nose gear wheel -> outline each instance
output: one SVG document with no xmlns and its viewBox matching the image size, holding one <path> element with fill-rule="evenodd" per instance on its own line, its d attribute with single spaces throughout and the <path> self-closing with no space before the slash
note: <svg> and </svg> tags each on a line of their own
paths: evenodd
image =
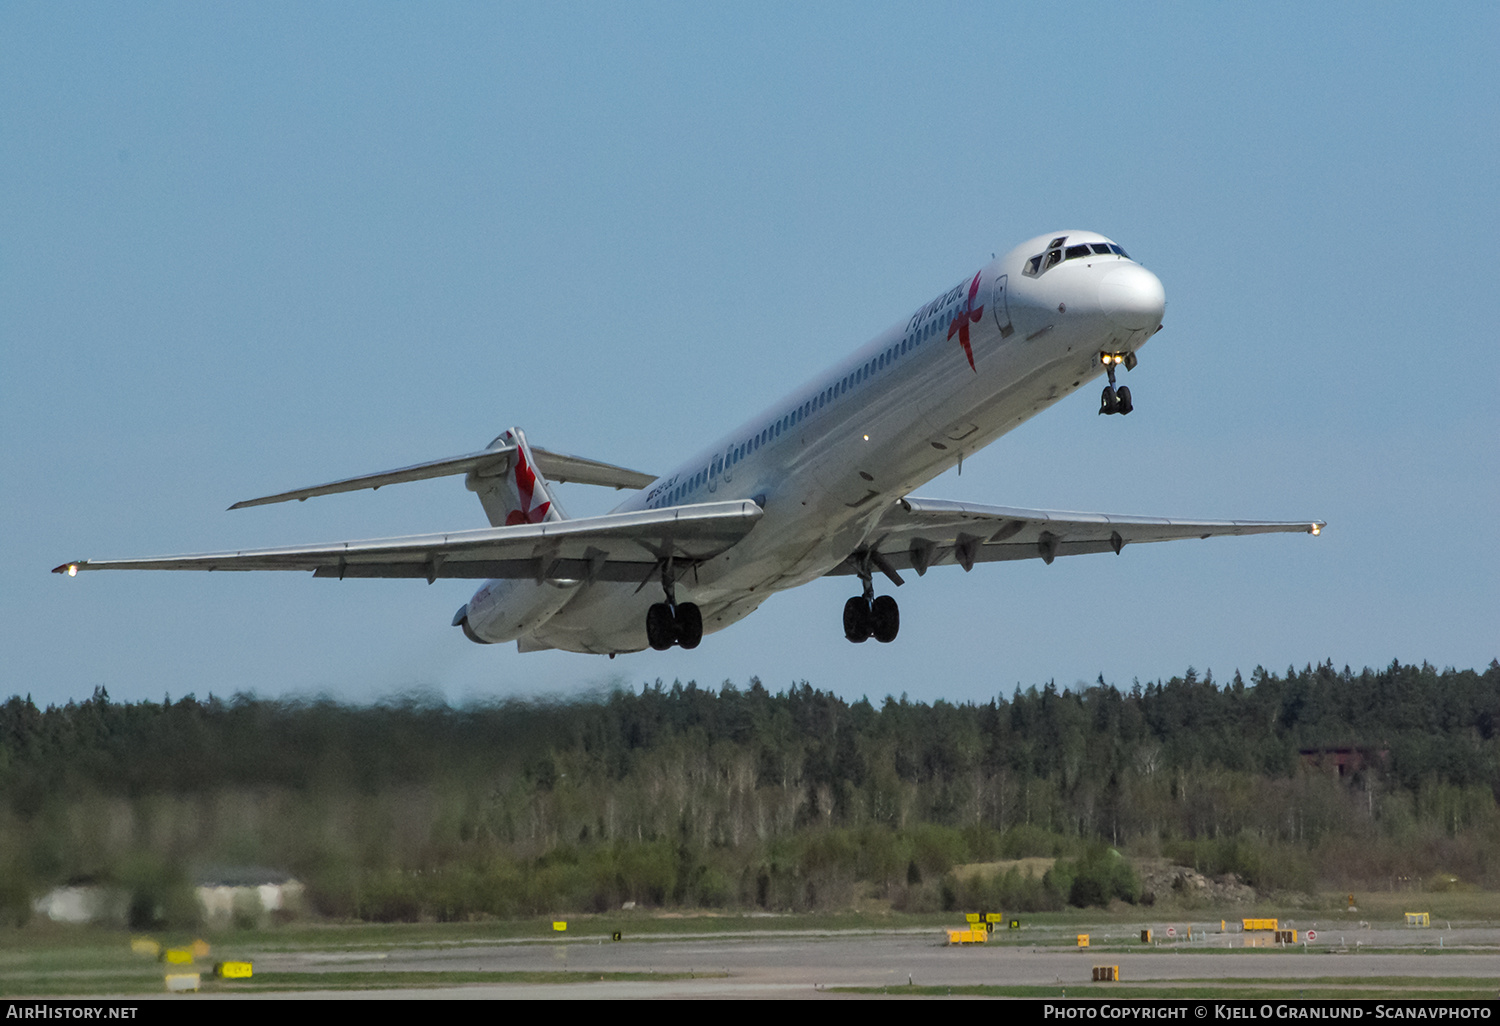
<svg viewBox="0 0 1500 1026">
<path fill-rule="evenodd" d="M 1102 391 L 1099 414 L 1129 414 L 1133 408 L 1129 387 L 1122 385 L 1117 388 L 1106 386 Z"/>
<path fill-rule="evenodd" d="M 1114 414 L 1128 415 L 1134 409 L 1129 387 L 1123 385 L 1116 387 L 1116 377 L 1115 368 L 1119 363 L 1124 362 L 1128 371 L 1137 364 L 1136 355 L 1132 352 L 1122 356 L 1101 352 L 1101 359 L 1106 370 L 1109 384 L 1102 391 L 1099 415 Z"/>
</svg>

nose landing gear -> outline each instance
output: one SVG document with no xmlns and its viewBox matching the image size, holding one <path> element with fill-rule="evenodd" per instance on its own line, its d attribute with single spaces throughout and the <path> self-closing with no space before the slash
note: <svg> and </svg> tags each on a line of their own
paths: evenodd
<svg viewBox="0 0 1500 1026">
<path fill-rule="evenodd" d="M 1105 387 L 1101 396 L 1101 402 L 1099 414 L 1129 414 L 1133 408 L 1129 387 L 1121 385 L 1117 388 L 1110 386 Z"/>
<path fill-rule="evenodd" d="M 1115 367 L 1123 362 L 1128 370 L 1133 369 L 1138 360 L 1132 351 L 1123 355 L 1106 353 L 1099 354 L 1108 376 L 1109 383 L 1102 392 L 1099 414 L 1129 414 L 1133 409 L 1132 397 L 1128 386 L 1116 386 Z"/>
</svg>

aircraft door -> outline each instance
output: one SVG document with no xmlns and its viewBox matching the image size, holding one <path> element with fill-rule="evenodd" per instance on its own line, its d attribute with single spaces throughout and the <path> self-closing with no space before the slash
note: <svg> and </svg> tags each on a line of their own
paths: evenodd
<svg viewBox="0 0 1500 1026">
<path fill-rule="evenodd" d="M 991 308 L 1002 339 L 1008 339 L 1014 332 L 1008 308 L 1008 274 L 1003 274 L 996 277 L 992 284 Z"/>
</svg>

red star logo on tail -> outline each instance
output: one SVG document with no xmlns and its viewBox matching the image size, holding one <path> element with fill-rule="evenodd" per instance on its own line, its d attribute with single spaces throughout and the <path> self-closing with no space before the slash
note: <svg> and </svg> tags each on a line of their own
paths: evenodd
<svg viewBox="0 0 1500 1026">
<path fill-rule="evenodd" d="M 951 340 L 956 333 L 971 367 L 977 373 L 971 346 L 969 327 L 970 322 L 979 323 L 982 318 L 983 306 L 975 306 L 979 288 L 982 272 L 978 272 L 974 277 L 969 288 L 966 301 L 948 328 L 947 338 Z"/>
<path fill-rule="evenodd" d="M 519 495 L 520 508 L 511 511 L 506 517 L 506 526 L 541 523 L 550 508 L 550 502 L 546 502 L 533 509 L 531 505 L 533 499 L 536 480 L 535 471 L 530 467 L 523 451 L 518 446 L 515 473 L 516 483 Z"/>
</svg>

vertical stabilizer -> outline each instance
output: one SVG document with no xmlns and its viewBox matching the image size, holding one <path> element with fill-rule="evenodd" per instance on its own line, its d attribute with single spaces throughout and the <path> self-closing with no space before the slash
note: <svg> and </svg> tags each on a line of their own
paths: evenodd
<svg viewBox="0 0 1500 1026">
<path fill-rule="evenodd" d="M 491 448 L 501 447 L 514 448 L 508 460 L 498 466 L 469 472 L 465 485 L 477 494 L 492 526 L 541 523 L 567 519 L 566 515 L 553 497 L 550 485 L 539 471 L 523 432 L 517 426 L 504 433 L 491 444 Z"/>
</svg>

